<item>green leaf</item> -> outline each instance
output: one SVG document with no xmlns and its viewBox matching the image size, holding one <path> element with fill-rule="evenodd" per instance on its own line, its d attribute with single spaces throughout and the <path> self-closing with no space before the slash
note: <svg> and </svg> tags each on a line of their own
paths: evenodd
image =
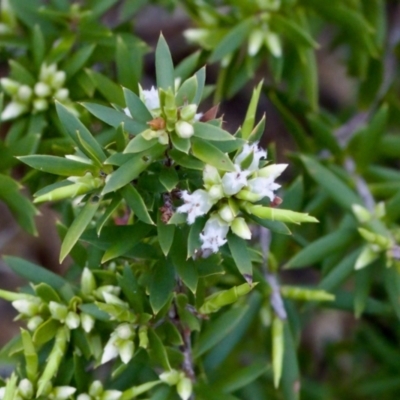
<svg viewBox="0 0 400 400">
<path fill-rule="evenodd" d="M 105 312 L 99 309 L 97 305 L 94 303 L 87 303 L 85 304 L 81 304 L 79 305 L 79 309 L 83 312 L 91 316 L 97 320 L 104 321 L 108 321 L 110 320 L 110 316 Z"/>
<path fill-rule="evenodd" d="M 136 154 L 123 164 L 115 171 L 107 177 L 105 186 L 102 192 L 102 195 L 112 192 L 114 192 L 128 184 L 135 179 L 149 166 L 150 162 L 149 160 L 145 160 L 142 154 Z"/>
<path fill-rule="evenodd" d="M 173 243 L 175 230 L 175 225 L 167 225 L 169 224 L 163 222 L 161 217 L 161 213 L 159 210 L 158 214 L 157 225 L 157 235 L 160 246 L 162 251 L 165 256 L 167 256 Z"/>
<path fill-rule="evenodd" d="M 157 83 L 157 87 L 161 89 L 167 90 L 170 88 L 173 92 L 175 87 L 174 82 L 174 68 L 170 51 L 168 45 L 165 40 L 164 36 L 161 34 L 158 41 L 155 54 L 156 75 Z"/>
<path fill-rule="evenodd" d="M 66 74 L 68 79 L 72 78 L 79 70 L 81 70 L 90 58 L 95 48 L 95 44 L 91 44 L 85 46 L 78 50 L 65 61 L 62 67 Z"/>
<path fill-rule="evenodd" d="M 30 73 L 27 69 L 17 62 L 13 60 L 9 60 L 10 70 L 10 78 L 14 79 L 20 83 L 23 84 L 33 87 L 35 85 L 36 81 L 35 77 Z"/>
<path fill-rule="evenodd" d="M 173 149 L 168 152 L 169 156 L 173 159 L 175 163 L 186 168 L 196 170 L 203 171 L 204 167 L 204 163 L 190 155 L 181 152 L 176 149 Z"/>
<path fill-rule="evenodd" d="M 194 103 L 199 105 L 203 98 L 203 94 L 205 83 L 205 67 L 202 67 L 201 69 L 197 71 L 195 75 L 197 80 L 197 89 L 196 94 L 193 100 Z"/>
<path fill-rule="evenodd" d="M 28 199 L 21 194 L 19 184 L 7 175 L 0 174 L 0 200 L 4 202 L 9 208 L 15 218 L 22 228 L 32 235 L 36 235 L 37 231 L 36 230 L 34 218 L 38 213 L 36 209 Z"/>
<path fill-rule="evenodd" d="M 388 296 L 393 308 L 396 315 L 400 320 L 400 275 L 398 271 L 392 265 L 392 267 L 384 269 L 384 283 Z"/>
<path fill-rule="evenodd" d="M 194 136 L 205 140 L 216 141 L 233 141 L 237 139 L 233 136 L 228 132 L 216 126 L 209 123 L 197 122 L 193 123 L 194 131 Z"/>
<path fill-rule="evenodd" d="M 232 233 L 229 233 L 227 237 L 230 251 L 236 265 L 239 271 L 247 282 L 251 282 L 253 274 L 252 264 L 249 255 L 246 241 Z"/>
<path fill-rule="evenodd" d="M 161 260 L 154 265 L 148 290 L 150 294 L 150 303 L 154 313 L 157 314 L 161 309 L 167 302 L 172 295 L 175 285 L 175 272 L 174 267 L 168 259 L 164 259 L 166 260 Z"/>
<path fill-rule="evenodd" d="M 367 305 L 368 295 L 371 287 L 373 275 L 373 271 L 372 267 L 368 268 L 365 268 L 357 272 L 355 276 L 355 281 L 354 304 L 354 311 L 356 318 L 359 318 L 363 313 Z"/>
<path fill-rule="evenodd" d="M 140 123 L 146 124 L 153 119 L 153 117 L 145 105 L 139 97 L 133 92 L 128 89 L 123 88 L 124 95 L 127 108 L 129 109 L 130 113 L 135 120 Z"/>
<path fill-rule="evenodd" d="M 291 40 L 297 47 L 304 46 L 318 48 L 318 44 L 312 37 L 308 31 L 303 27 L 294 22 L 292 18 L 286 17 L 279 14 L 274 14 L 274 16 L 271 20 L 271 26 L 273 30 L 283 34 Z"/>
<path fill-rule="evenodd" d="M 196 359 L 219 343 L 231 332 L 232 332 L 245 316 L 248 309 L 247 305 L 233 308 L 228 311 L 223 313 L 216 318 L 209 322 L 208 326 L 201 332 L 199 339 L 193 350 L 193 357 Z"/>
<path fill-rule="evenodd" d="M 100 204 L 100 200 L 88 199 L 88 200 L 78 215 L 74 220 L 69 228 L 67 233 L 62 243 L 60 254 L 60 264 L 70 252 L 80 237 L 83 232 L 92 220 Z"/>
<path fill-rule="evenodd" d="M 34 289 L 36 293 L 44 302 L 49 303 L 52 301 L 59 303 L 61 302 L 61 300 L 58 294 L 52 287 L 45 283 L 41 283 L 34 287 Z"/>
<path fill-rule="evenodd" d="M 99 73 L 92 70 L 86 70 L 86 72 L 89 76 L 93 82 L 96 88 L 104 97 L 108 102 L 119 105 L 119 106 L 124 107 L 125 103 L 122 88 L 111 80 L 111 79 Z"/>
<path fill-rule="evenodd" d="M 124 150 L 123 153 L 136 153 L 141 152 L 148 149 L 152 147 L 158 143 L 157 139 L 148 140 L 143 138 L 144 137 L 140 134 L 136 136 L 127 144 L 127 145 Z"/>
<path fill-rule="evenodd" d="M 24 355 L 26 364 L 25 368 L 26 370 L 27 378 L 32 382 L 36 381 L 38 370 L 38 356 L 31 336 L 29 332 L 21 328 L 21 335 L 24 351 Z"/>
<path fill-rule="evenodd" d="M 183 82 L 179 88 L 177 92 L 175 97 L 176 105 L 179 106 L 183 106 L 186 104 L 190 104 L 194 103 L 194 99 L 195 99 L 198 87 L 197 80 L 197 76 L 193 76 Z"/>
<path fill-rule="evenodd" d="M 171 366 L 168 357 L 168 355 L 162 341 L 156 333 L 151 327 L 148 331 L 148 335 L 149 339 L 150 349 L 148 350 L 150 357 L 163 367 L 163 369 L 167 371 L 171 370 Z"/>
<path fill-rule="evenodd" d="M 89 112 L 104 122 L 115 128 L 119 127 L 122 122 L 125 129 L 131 134 L 135 135 L 141 133 L 149 127 L 144 123 L 135 121 L 124 113 L 125 112 L 115 110 L 115 109 L 98 104 L 92 103 L 81 103 Z"/>
<path fill-rule="evenodd" d="M 4 256 L 4 261 L 16 274 L 34 284 L 46 283 L 47 284 L 54 289 L 59 290 L 65 285 L 69 285 L 68 282 L 61 277 L 50 271 L 42 267 L 20 258 L 9 256 Z"/>
<path fill-rule="evenodd" d="M 104 211 L 100 218 L 97 220 L 96 224 L 97 234 L 100 235 L 102 230 L 104 226 L 107 222 L 114 214 L 117 210 L 122 200 L 121 196 L 117 193 L 115 193 L 110 203 Z"/>
<path fill-rule="evenodd" d="M 363 170 L 371 164 L 376 158 L 377 153 L 376 150 L 379 145 L 382 136 L 386 129 L 389 113 L 389 109 L 387 104 L 383 104 L 371 120 L 367 127 L 363 130 L 360 138 L 360 142 L 357 148 L 356 158 L 358 167 Z"/>
<path fill-rule="evenodd" d="M 95 161 L 101 164 L 107 158 L 100 145 L 90 132 L 72 112 L 68 110 L 65 106 L 60 103 L 56 101 L 56 107 L 58 115 L 66 131 L 71 138 L 82 152 L 92 159 L 95 154 Z M 80 136 L 84 141 L 91 151 L 88 151 L 88 148 L 81 143 Z"/>
<path fill-rule="evenodd" d="M 145 204 L 143 199 L 139 193 L 133 185 L 125 185 L 120 191 L 121 194 L 130 208 L 139 219 L 145 223 L 153 225 L 154 223 L 148 212 Z"/>
<path fill-rule="evenodd" d="M 274 387 L 277 388 L 279 384 L 282 374 L 284 353 L 285 344 L 284 343 L 284 322 L 278 316 L 274 316 L 272 323 L 272 361 L 274 380 Z"/>
<path fill-rule="evenodd" d="M 248 139 L 252 133 L 254 125 L 256 114 L 259 99 L 261 91 L 263 84 L 262 80 L 258 85 L 253 91 L 253 93 L 250 102 L 243 124 L 241 128 L 241 135 L 243 139 Z"/>
<path fill-rule="evenodd" d="M 272 220 L 259 218 L 254 215 L 249 214 L 249 218 L 256 222 L 258 224 L 274 232 L 286 235 L 290 235 L 292 234 L 290 230 L 283 222 L 279 221 L 274 221 Z"/>
<path fill-rule="evenodd" d="M 98 168 L 92 164 L 55 156 L 47 155 L 29 155 L 27 156 L 18 157 L 19 161 L 20 160 L 31 167 L 39 170 L 45 172 L 57 175 L 66 176 L 82 176 L 89 172 L 94 173 L 98 172 Z"/>
<path fill-rule="evenodd" d="M 54 338 L 57 332 L 60 327 L 60 322 L 51 318 L 43 322 L 35 331 L 33 335 L 32 339 L 34 343 L 37 348 L 48 342 Z"/>
<path fill-rule="evenodd" d="M 171 132 L 170 137 L 173 147 L 179 151 L 183 152 L 183 153 L 187 154 L 189 153 L 191 142 L 190 144 L 190 139 L 182 138 L 178 136 L 175 132 Z"/>
<path fill-rule="evenodd" d="M 222 59 L 226 56 L 237 50 L 243 43 L 246 39 L 250 32 L 253 26 L 254 22 L 254 18 L 248 18 L 238 24 L 232 29 L 229 32 L 218 44 L 212 53 L 209 59 L 209 63 L 213 63 Z"/>
<path fill-rule="evenodd" d="M 341 180 L 324 166 L 323 166 L 317 161 L 307 156 L 302 155 L 300 158 L 310 175 L 327 193 L 334 200 L 341 206 L 346 209 L 351 210 L 352 204 L 358 204 L 362 205 L 362 203 L 358 196 Z"/>
<path fill-rule="evenodd" d="M 45 42 L 42 30 L 41 31 L 40 25 L 35 25 L 32 36 L 32 42 L 33 60 L 36 68 L 39 69 L 43 61 L 46 49 L 45 46 Z"/>
<path fill-rule="evenodd" d="M 293 257 L 289 261 L 285 266 L 285 268 L 299 268 L 312 266 L 314 264 L 323 260 L 331 254 L 342 251 L 351 246 L 353 240 L 358 237 L 356 229 L 345 228 L 337 230 L 322 237 L 313 242 L 304 248 Z"/>
<path fill-rule="evenodd" d="M 102 234 L 98 239 L 96 235 L 92 240 L 86 238 L 86 240 L 102 249 L 106 250 L 101 260 L 102 263 L 109 261 L 114 258 L 122 256 L 132 249 L 143 239 L 148 236 L 151 229 L 151 225 L 139 222 L 135 224 L 136 225 L 124 227 L 126 229 L 115 229 L 115 227 L 105 227 L 102 232 Z M 112 236 L 113 232 L 115 236 Z"/>
<path fill-rule="evenodd" d="M 197 138 L 192 138 L 192 151 L 194 156 L 205 163 L 213 166 L 222 171 L 235 171 L 234 165 L 227 155 L 210 143 L 201 139 Z"/>
<path fill-rule="evenodd" d="M 123 275 L 117 275 L 118 282 L 121 288 L 129 303 L 134 310 L 139 313 L 143 312 L 143 291 L 140 287 L 134 274 L 130 266 L 125 265 L 123 271 Z"/>
<path fill-rule="evenodd" d="M 135 65 L 141 64 L 141 55 L 139 51 L 133 52 L 131 48 L 130 49 L 121 36 L 117 36 L 116 53 L 116 62 L 118 82 L 124 86 L 129 88 L 133 90 L 137 89 L 138 85 L 138 77 L 135 70 Z"/>
<path fill-rule="evenodd" d="M 161 184 L 165 187 L 168 192 L 170 192 L 174 189 L 175 189 L 179 181 L 179 179 L 178 175 L 176 171 L 173 167 L 166 167 L 161 170 L 159 177 Z"/>
</svg>

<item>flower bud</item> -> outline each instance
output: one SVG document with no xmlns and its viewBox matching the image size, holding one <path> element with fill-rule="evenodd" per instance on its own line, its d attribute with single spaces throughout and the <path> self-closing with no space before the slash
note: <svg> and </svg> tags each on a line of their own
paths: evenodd
<svg viewBox="0 0 400 400">
<path fill-rule="evenodd" d="M 206 164 L 203 171 L 203 181 L 205 185 L 213 185 L 220 184 L 221 182 L 221 178 L 217 169 L 213 166 Z"/>
<path fill-rule="evenodd" d="M 30 318 L 27 324 L 28 329 L 31 331 L 35 331 L 42 323 L 44 321 L 42 317 L 38 316 L 33 316 L 35 317 Z"/>
<path fill-rule="evenodd" d="M 144 139 L 149 141 L 150 140 L 154 139 L 158 137 L 158 132 L 151 129 L 146 129 L 146 130 L 141 133 L 141 134 Z"/>
<path fill-rule="evenodd" d="M 126 323 L 122 324 L 120 324 L 115 330 L 115 332 L 119 338 L 124 340 L 128 340 L 133 338 L 135 332 L 130 324 Z"/>
<path fill-rule="evenodd" d="M 371 246 L 367 244 L 363 249 L 358 257 L 354 266 L 355 270 L 359 270 L 370 264 L 378 258 L 379 254 L 373 250 Z"/>
<path fill-rule="evenodd" d="M 19 392 L 23 398 L 30 399 L 33 397 L 34 391 L 33 385 L 29 380 L 25 378 L 26 379 L 22 379 L 18 385 L 18 388 Z"/>
<path fill-rule="evenodd" d="M 32 94 L 32 89 L 27 85 L 23 85 L 19 87 L 17 95 L 18 99 L 22 102 L 26 103 L 30 101 L 33 93 Z"/>
<path fill-rule="evenodd" d="M 78 314 L 72 311 L 71 311 L 69 312 L 68 313 L 65 322 L 69 329 L 73 330 L 74 329 L 78 328 L 80 324 L 80 318 Z"/>
<path fill-rule="evenodd" d="M 108 304 L 116 305 L 120 305 L 124 306 L 127 304 L 118 297 L 113 294 L 105 292 L 103 294 L 104 301 Z"/>
<path fill-rule="evenodd" d="M 121 398 L 122 394 L 122 392 L 117 390 L 106 390 L 103 394 L 101 398 L 101 400 L 118 400 Z"/>
<path fill-rule="evenodd" d="M 132 359 L 134 352 L 134 345 L 133 341 L 129 340 L 124 340 L 123 342 L 118 345 L 118 351 L 121 359 L 124 364 L 126 364 Z"/>
<path fill-rule="evenodd" d="M 162 145 L 167 145 L 169 142 L 169 137 L 166 131 L 162 130 L 163 131 L 159 131 L 160 133 L 158 137 L 158 142 Z"/>
<path fill-rule="evenodd" d="M 265 41 L 266 45 L 269 49 L 272 55 L 278 58 L 282 56 L 282 47 L 280 39 L 278 35 L 274 33 L 271 32 L 267 32 L 265 36 Z"/>
<path fill-rule="evenodd" d="M 60 88 L 62 89 L 58 89 L 54 95 L 55 99 L 56 99 L 62 102 L 63 101 L 67 100 L 69 96 L 69 90 L 65 88 Z"/>
<path fill-rule="evenodd" d="M 62 87 L 64 85 L 66 78 L 66 73 L 63 71 L 57 71 L 52 77 L 50 84 L 54 89 L 58 89 Z"/>
<path fill-rule="evenodd" d="M 264 39 L 264 33 L 261 29 L 257 28 L 251 32 L 251 33 L 249 37 L 248 48 L 248 55 L 251 57 L 255 56 L 259 51 L 263 43 Z"/>
<path fill-rule="evenodd" d="M 392 242 L 389 238 L 379 234 L 374 233 L 368 230 L 363 228 L 359 228 L 358 230 L 361 236 L 369 243 L 377 245 L 380 250 L 385 250 L 389 248 L 392 244 Z"/>
<path fill-rule="evenodd" d="M 195 117 L 197 109 L 197 105 L 195 104 L 189 104 L 184 106 L 183 106 L 180 111 L 180 117 L 181 119 L 186 121 L 190 121 Z"/>
<path fill-rule="evenodd" d="M 91 397 L 95 397 L 100 396 L 103 392 L 103 386 L 101 382 L 102 381 L 96 380 L 91 383 L 89 390 L 89 394 Z"/>
<path fill-rule="evenodd" d="M 259 170 L 257 176 L 265 178 L 269 178 L 271 177 L 274 179 L 281 175 L 283 171 L 287 168 L 288 164 L 271 164 Z"/>
<path fill-rule="evenodd" d="M 159 377 L 161 381 L 169 385 L 169 386 L 173 386 L 177 384 L 182 377 L 182 373 L 176 370 L 172 369 L 170 371 L 166 371 L 160 374 Z"/>
<path fill-rule="evenodd" d="M 229 205 L 225 205 L 219 209 L 218 213 L 222 220 L 223 220 L 228 223 L 232 222 L 234 220 L 235 216 L 235 215 L 232 209 Z"/>
<path fill-rule="evenodd" d="M 53 318 L 62 322 L 64 322 L 67 317 L 68 313 L 68 309 L 65 305 L 52 301 L 50 301 L 49 306 L 49 310 Z"/>
<path fill-rule="evenodd" d="M 79 394 L 76 399 L 77 400 L 92 400 L 92 397 L 87 394 L 83 393 L 85 394 Z"/>
<path fill-rule="evenodd" d="M 372 216 L 370 212 L 364 207 L 358 204 L 353 204 L 352 206 L 352 210 L 357 220 L 361 223 L 365 223 L 371 220 Z"/>
<path fill-rule="evenodd" d="M 184 400 L 188 400 L 190 397 L 192 393 L 192 384 L 191 380 L 187 377 L 185 375 L 177 384 L 177 392 L 181 399 Z"/>
<path fill-rule="evenodd" d="M 211 186 L 208 190 L 208 193 L 210 197 L 213 201 L 215 201 L 219 200 L 224 197 L 224 192 L 221 184 L 217 185 L 215 185 Z"/>
<path fill-rule="evenodd" d="M 252 239 L 251 238 L 251 232 L 247 224 L 244 219 L 244 218 L 240 217 L 236 217 L 233 221 L 231 225 L 231 229 L 233 233 L 242 238 L 246 240 Z"/>
<path fill-rule="evenodd" d="M 94 276 L 92 272 L 89 268 L 85 267 L 82 273 L 81 280 L 81 290 L 84 295 L 90 295 L 96 288 L 96 281 Z"/>
<path fill-rule="evenodd" d="M 47 110 L 49 105 L 48 101 L 44 99 L 35 99 L 33 102 L 33 107 L 35 111 L 39 112 Z"/>
<path fill-rule="evenodd" d="M 147 326 L 144 325 L 139 328 L 139 347 L 146 349 L 147 349 L 149 342 L 148 334 L 148 330 Z"/>
<path fill-rule="evenodd" d="M 35 316 L 39 311 L 40 304 L 40 300 L 33 297 L 32 298 L 26 299 L 22 299 L 16 300 L 11 303 L 12 305 L 20 314 L 31 317 Z"/>
<path fill-rule="evenodd" d="M 57 72 L 57 68 L 56 64 L 49 64 L 51 65 L 42 64 L 40 72 L 39 79 L 42 81 L 50 81 L 53 75 Z"/>
<path fill-rule="evenodd" d="M 37 82 L 34 87 L 34 93 L 39 97 L 46 97 L 50 95 L 51 94 L 51 90 L 49 86 L 46 83 L 42 82 Z"/>
<path fill-rule="evenodd" d="M 189 138 L 194 135 L 194 130 L 193 125 L 185 121 L 179 120 L 181 121 L 177 121 L 175 125 L 175 130 L 178 136 L 185 139 Z"/>
<path fill-rule="evenodd" d="M 13 96 L 17 94 L 20 87 L 21 86 L 19 82 L 13 80 L 8 78 L 2 78 L 1 77 L 0 82 L 5 92 L 11 96 Z"/>
<path fill-rule="evenodd" d="M 4 121 L 10 120 L 18 117 L 28 111 L 28 109 L 27 105 L 19 102 L 13 101 L 12 101 L 5 107 L 1 114 L 1 120 Z"/>
<path fill-rule="evenodd" d="M 81 320 L 81 324 L 84 331 L 87 333 L 91 332 L 91 331 L 93 328 L 95 323 L 95 319 L 90 315 L 85 313 L 82 313 L 80 316 Z"/>
<path fill-rule="evenodd" d="M 58 386 L 60 387 L 55 387 L 52 392 L 52 398 L 56 400 L 65 400 L 69 398 L 70 396 L 76 392 L 76 388 L 69 386 Z"/>
</svg>

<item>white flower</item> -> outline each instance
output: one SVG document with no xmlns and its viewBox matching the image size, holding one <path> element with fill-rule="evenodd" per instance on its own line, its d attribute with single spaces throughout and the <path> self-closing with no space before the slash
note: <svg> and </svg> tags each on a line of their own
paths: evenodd
<svg viewBox="0 0 400 400">
<path fill-rule="evenodd" d="M 187 213 L 187 220 L 188 224 L 192 224 L 198 216 L 201 216 L 205 214 L 209 211 L 213 204 L 213 202 L 209 194 L 205 190 L 199 189 L 194 192 L 190 194 L 186 191 L 181 191 L 181 196 L 185 203 L 177 209 L 177 213 Z"/>
<path fill-rule="evenodd" d="M 275 194 L 272 192 L 280 188 L 280 185 L 275 183 L 273 177 L 268 178 L 258 177 L 248 181 L 248 186 L 250 191 L 255 194 L 259 195 L 259 199 L 265 197 L 269 197 L 270 200 L 273 201 Z"/>
<path fill-rule="evenodd" d="M 229 196 L 234 195 L 240 191 L 244 187 L 247 185 L 247 176 L 251 173 L 247 170 L 241 171 L 239 166 L 235 164 L 236 172 L 226 172 L 222 178 L 222 187 L 225 195 Z"/>
<path fill-rule="evenodd" d="M 223 246 L 227 242 L 226 237 L 229 229 L 229 225 L 221 220 L 218 216 L 214 215 L 207 221 L 203 231 L 204 232 L 199 235 L 202 242 L 201 250 L 210 250 L 215 253 L 218 251 L 219 247 Z"/>
<path fill-rule="evenodd" d="M 152 111 L 160 108 L 160 102 L 159 98 L 158 91 L 153 85 L 150 90 L 140 90 L 141 98 L 149 111 Z"/>
<path fill-rule="evenodd" d="M 63 400 L 68 399 L 71 395 L 75 393 L 76 389 L 76 388 L 68 386 L 60 386 L 54 388 L 49 396 L 50 399 L 59 400 Z"/>
<path fill-rule="evenodd" d="M 266 158 L 267 154 L 265 150 L 261 149 L 258 147 L 258 143 L 254 143 L 250 145 L 248 144 L 244 144 L 242 151 L 236 157 L 234 161 L 236 165 L 240 165 L 252 152 L 253 154 L 253 159 L 251 163 L 246 169 L 247 171 L 251 171 L 252 172 L 258 170 L 259 166 L 260 159 L 262 158 Z"/>
</svg>

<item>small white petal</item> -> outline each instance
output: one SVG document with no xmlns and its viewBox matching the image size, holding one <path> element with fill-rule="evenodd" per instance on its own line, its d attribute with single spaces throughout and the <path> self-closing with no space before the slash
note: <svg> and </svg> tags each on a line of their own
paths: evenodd
<svg viewBox="0 0 400 400">
<path fill-rule="evenodd" d="M 160 102 L 158 92 L 158 90 L 152 86 L 150 90 L 142 90 L 140 91 L 141 97 L 149 111 L 152 111 L 160 108 Z"/>
<path fill-rule="evenodd" d="M 267 178 L 259 177 L 260 178 L 256 178 L 249 180 L 248 185 L 250 191 L 260 196 L 260 199 L 264 197 L 269 197 L 269 198 L 272 202 L 275 196 L 274 191 L 280 188 L 280 185 L 275 183 L 272 177 L 271 178 Z"/>
<path fill-rule="evenodd" d="M 62 386 L 58 387 L 55 387 L 52 392 L 52 393 L 54 400 L 64 400 L 71 396 L 71 395 L 75 393 L 76 389 L 76 388 L 68 386 Z"/>
<path fill-rule="evenodd" d="M 117 390 L 108 390 L 104 392 L 101 397 L 101 400 L 118 400 L 121 398 L 122 394 L 123 393 Z"/>
<path fill-rule="evenodd" d="M 244 187 L 247 185 L 247 176 L 249 175 L 249 171 L 241 171 L 237 165 L 237 172 L 226 172 L 222 178 L 222 185 L 224 193 L 228 196 L 234 195 L 240 191 Z"/>
<path fill-rule="evenodd" d="M 50 95 L 51 94 L 51 90 L 49 86 L 45 83 L 43 82 L 39 82 L 35 84 L 34 89 L 34 93 L 39 97 L 46 97 Z"/>
<path fill-rule="evenodd" d="M 202 243 L 201 250 L 210 250 L 215 253 L 218 251 L 219 247 L 223 246 L 227 242 L 226 237 L 229 229 L 229 225 L 222 221 L 218 216 L 214 215 L 207 221 L 203 231 L 200 236 Z"/>
<path fill-rule="evenodd" d="M 181 196 L 184 201 L 183 205 L 177 208 L 177 212 L 182 213 L 187 213 L 187 220 L 188 224 L 192 224 L 198 216 L 204 215 L 209 211 L 213 204 L 213 201 L 208 193 L 205 190 L 199 189 L 194 192 L 190 194 L 186 191 L 181 191 Z"/>
<path fill-rule="evenodd" d="M 117 357 L 119 353 L 118 349 L 115 344 L 116 337 L 112 336 L 111 336 L 104 349 L 104 351 L 101 360 L 101 364 L 107 363 L 109 361 Z"/>
<path fill-rule="evenodd" d="M 10 120 L 18 117 L 29 110 L 26 104 L 24 104 L 17 102 L 11 101 L 5 108 L 2 112 L 1 116 L 1 120 L 4 121 Z"/>
</svg>

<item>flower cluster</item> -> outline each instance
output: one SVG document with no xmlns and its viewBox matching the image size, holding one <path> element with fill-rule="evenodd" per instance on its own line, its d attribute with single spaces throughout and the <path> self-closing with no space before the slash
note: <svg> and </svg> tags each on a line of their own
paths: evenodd
<svg viewBox="0 0 400 400">
<path fill-rule="evenodd" d="M 267 196 L 272 203 L 275 197 L 274 192 L 281 186 L 275 183 L 275 179 L 283 172 L 287 164 L 272 164 L 260 168 L 260 160 L 266 157 L 266 152 L 258 147 L 257 143 L 252 144 L 245 144 L 243 148 L 234 159 L 235 172 L 221 172 L 211 165 L 206 165 L 203 174 L 204 189 L 199 189 L 190 194 L 186 191 L 182 191 L 181 196 L 185 204 L 178 207 L 177 213 L 187 213 L 187 223 L 192 224 L 197 217 L 206 215 L 212 208 L 216 209 L 210 215 L 200 236 L 202 244 L 201 249 L 205 251 L 217 252 L 227 241 L 226 237 L 230 228 L 235 235 L 247 239 L 251 239 L 251 232 L 244 218 L 240 215 L 240 211 L 247 202 L 255 203 Z"/>
<path fill-rule="evenodd" d="M 33 87 L 8 78 L 2 78 L 0 81 L 4 90 L 11 98 L 11 102 L 6 106 L 1 115 L 3 121 L 14 119 L 25 113 L 30 112 L 36 113 L 47 110 L 53 98 L 63 102 L 69 99 L 69 90 L 63 87 L 66 80 L 66 73 L 61 70 L 57 70 L 57 64 L 48 65 L 44 64 L 41 67 L 38 80 Z"/>
<path fill-rule="evenodd" d="M 28 400 L 37 398 L 35 386 L 29 379 L 25 378 L 18 383 L 17 387 L 13 389 L 12 397 L 7 397 L 15 400 Z M 69 386 L 60 386 L 54 387 L 50 384 L 48 384 L 45 389 L 44 395 L 46 399 L 53 400 L 66 400 L 70 398 L 76 392 L 76 388 Z M 5 399 L 5 394 L 7 390 L 7 387 L 2 387 L 0 390 L 0 400 Z"/>
<path fill-rule="evenodd" d="M 202 114 L 197 112 L 197 104 L 186 104 L 181 107 L 177 107 L 175 96 L 172 90 L 162 91 L 163 102 L 160 101 L 160 93 L 152 86 L 150 90 L 144 90 L 139 85 L 139 92 L 140 98 L 154 119 L 149 122 L 149 128 L 140 134 L 146 140 L 158 139 L 159 143 L 164 144 L 169 144 L 169 133 L 174 132 L 178 137 L 186 139 L 190 138 L 194 133 L 193 123 L 201 118 Z M 123 109 L 127 115 L 132 116 L 128 108 Z"/>
</svg>

